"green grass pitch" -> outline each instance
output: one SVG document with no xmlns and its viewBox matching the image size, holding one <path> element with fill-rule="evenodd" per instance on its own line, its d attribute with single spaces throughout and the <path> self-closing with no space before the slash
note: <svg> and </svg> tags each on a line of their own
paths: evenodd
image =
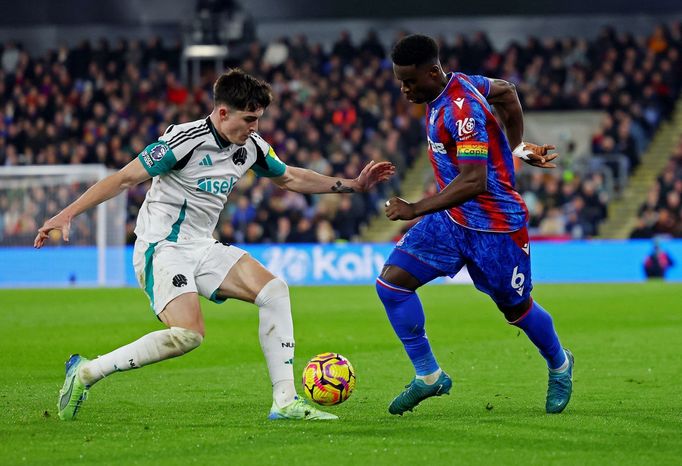
<svg viewBox="0 0 682 466">
<path fill-rule="evenodd" d="M 0 465 L 29 464 L 298 464 L 484 464 L 593 465 L 616 464 L 680 464 L 682 451 L 682 356 L 682 284 L 649 283 L 614 285 L 539 285 L 533 295 L 553 314 L 561 339 L 576 355 L 573 400 L 563 415 L 548 416 L 544 412 L 546 373 L 544 362 L 523 334 L 507 324 L 486 296 L 467 286 L 428 286 L 420 292 L 427 312 L 427 330 L 438 360 L 455 380 L 451 395 L 425 401 L 416 411 L 397 418 L 387 414 L 388 403 L 413 376 L 410 365 L 371 287 L 292 288 L 297 347 L 295 369 L 297 380 L 307 358 L 324 351 L 338 351 L 349 358 L 357 371 L 357 388 L 347 403 L 330 409 L 342 418 L 337 423 L 273 422 L 265 420 L 270 406 L 270 385 L 257 337 L 257 308 L 231 300 L 220 306 L 203 301 L 208 333 L 204 345 L 187 356 L 107 378 L 93 388 L 76 422 L 60 423 L 55 412 L 57 393 L 63 381 L 63 363 L 72 351 L 91 357 L 108 351 L 161 327 L 147 306 L 146 298 L 139 289 L 87 290 L 0 290 Z"/>
</svg>

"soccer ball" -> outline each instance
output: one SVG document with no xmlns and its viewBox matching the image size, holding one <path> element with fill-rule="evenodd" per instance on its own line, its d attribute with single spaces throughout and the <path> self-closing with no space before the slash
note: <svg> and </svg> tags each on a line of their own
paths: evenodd
<svg viewBox="0 0 682 466">
<path fill-rule="evenodd" d="M 356 378 L 354 370 L 350 362 L 344 357 L 337 353 L 329 352 L 320 354 L 311 359 L 306 365 L 303 372 L 303 385 L 305 395 L 311 400 L 321 405 L 327 406 L 339 404 L 349 398 L 355 386 Z"/>
</svg>

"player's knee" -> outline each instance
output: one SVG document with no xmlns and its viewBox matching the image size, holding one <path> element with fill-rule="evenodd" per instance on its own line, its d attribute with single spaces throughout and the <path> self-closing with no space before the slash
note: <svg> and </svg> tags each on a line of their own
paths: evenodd
<svg viewBox="0 0 682 466">
<path fill-rule="evenodd" d="M 412 291 L 416 290 L 422 284 L 408 272 L 399 267 L 391 265 L 386 265 L 382 270 L 379 279 L 386 283 L 400 287 L 400 288 Z"/>
<path fill-rule="evenodd" d="M 281 278 L 273 278 L 259 292 L 254 302 L 257 306 L 261 307 L 266 305 L 273 300 L 284 298 L 289 298 L 289 289 L 287 284 Z"/>
<path fill-rule="evenodd" d="M 200 346 L 203 340 L 203 334 L 197 331 L 180 327 L 172 327 L 169 329 L 170 339 L 175 348 L 183 354 L 185 354 Z"/>
<path fill-rule="evenodd" d="M 385 304 L 401 302 L 411 297 L 415 291 L 400 287 L 380 277 L 376 280 L 375 285 L 377 294 L 381 301 Z"/>
<path fill-rule="evenodd" d="M 504 314 L 505 318 L 508 322 L 514 322 L 521 318 L 529 308 L 531 304 L 531 300 L 532 299 L 528 298 L 518 304 L 509 306 L 507 305 L 497 304 L 498 308 Z"/>
</svg>

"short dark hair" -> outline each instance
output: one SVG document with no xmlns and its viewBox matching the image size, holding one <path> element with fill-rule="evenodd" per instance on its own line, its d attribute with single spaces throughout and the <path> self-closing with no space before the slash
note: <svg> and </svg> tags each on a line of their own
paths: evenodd
<svg viewBox="0 0 682 466">
<path fill-rule="evenodd" d="M 215 82 L 213 88 L 214 105 L 225 104 L 235 109 L 243 111 L 254 111 L 260 108 L 266 109 L 273 99 L 272 90 L 269 84 L 250 75 L 239 69 L 233 69 L 228 72 L 222 74 Z"/>
<path fill-rule="evenodd" d="M 392 51 L 391 56 L 393 63 L 400 66 L 408 66 L 413 65 L 418 66 L 438 60 L 439 54 L 439 47 L 435 40 L 428 36 L 419 34 L 413 34 L 404 37 L 396 43 Z"/>
</svg>

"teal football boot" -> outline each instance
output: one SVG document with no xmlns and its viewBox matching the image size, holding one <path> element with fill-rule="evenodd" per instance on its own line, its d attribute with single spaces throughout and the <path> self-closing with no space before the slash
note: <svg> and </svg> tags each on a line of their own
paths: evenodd
<svg viewBox="0 0 682 466">
<path fill-rule="evenodd" d="M 560 373 L 549 371 L 549 376 L 546 403 L 546 412 L 550 414 L 557 414 L 563 412 L 570 400 L 572 392 L 572 378 L 574 363 L 574 357 L 570 350 L 564 349 L 569 362 L 568 369 Z"/>
<path fill-rule="evenodd" d="M 411 411 L 422 401 L 427 398 L 435 396 L 440 396 L 444 394 L 449 394 L 452 384 L 451 378 L 443 371 L 435 383 L 430 385 L 426 384 L 423 380 L 415 378 L 405 387 L 406 389 L 395 398 L 388 407 L 389 413 L 396 415 L 401 415 L 406 411 Z"/>
</svg>

